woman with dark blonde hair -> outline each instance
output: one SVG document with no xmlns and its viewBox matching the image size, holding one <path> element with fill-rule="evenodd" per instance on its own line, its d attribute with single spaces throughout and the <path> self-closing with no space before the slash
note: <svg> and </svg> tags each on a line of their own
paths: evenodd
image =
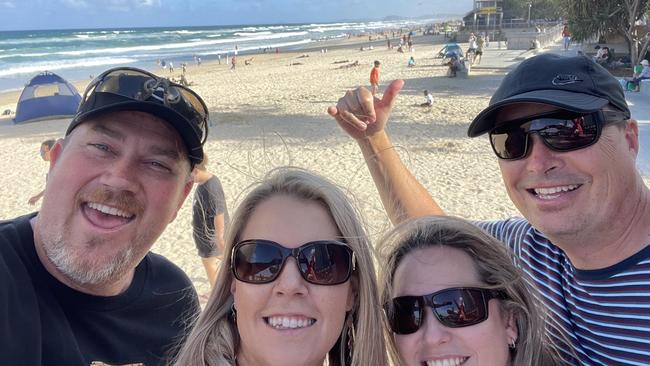
<svg viewBox="0 0 650 366">
<path fill-rule="evenodd" d="M 380 258 L 380 299 L 385 305 L 388 323 L 389 354 L 394 364 L 410 366 L 474 365 L 504 366 L 508 365 L 543 366 L 562 365 L 562 361 L 545 333 L 545 322 L 522 272 L 515 267 L 505 246 L 469 222 L 451 217 L 434 216 L 415 219 L 399 225 L 384 237 L 379 246 Z"/>
<path fill-rule="evenodd" d="M 213 291 L 206 307 L 174 362 L 183 366 L 214 365 L 292 365 L 311 366 L 321 365 L 388 366 L 371 247 L 356 212 L 343 192 L 330 182 L 312 173 L 297 168 L 280 168 L 270 172 L 262 182 L 254 186 L 235 212 L 227 234 L 225 256 Z"/>
</svg>

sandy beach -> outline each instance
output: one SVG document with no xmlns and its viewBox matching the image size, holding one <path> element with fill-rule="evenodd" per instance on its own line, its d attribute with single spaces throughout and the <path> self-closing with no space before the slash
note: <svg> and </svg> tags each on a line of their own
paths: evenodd
<svg viewBox="0 0 650 366">
<path fill-rule="evenodd" d="M 434 55 L 440 48 L 431 37 L 418 37 L 414 53 L 400 53 L 386 48 L 383 42 L 372 50 L 362 51 L 354 44 L 324 53 L 319 51 L 241 56 L 234 72 L 224 61 L 188 66 L 187 77 L 209 106 L 213 123 L 206 148 L 211 160 L 209 169 L 220 177 L 224 187 L 229 211 L 234 210 L 244 189 L 275 166 L 292 165 L 314 170 L 333 180 L 350 193 L 364 215 L 370 235 L 375 239 L 389 227 L 388 220 L 356 143 L 344 134 L 326 112 L 348 89 L 367 84 L 373 60 L 381 60 L 381 86 L 385 87 L 393 79 L 404 79 L 406 84 L 397 101 L 389 127 L 394 143 L 408 166 L 449 214 L 474 219 L 498 219 L 518 214 L 504 190 L 496 160 L 486 138 L 470 139 L 466 137 L 467 126 L 474 116 L 488 104 L 489 98 L 508 69 L 522 52 L 498 49 L 494 42 L 486 49 L 482 64 L 474 68 L 469 79 L 445 77 L 446 69 Z M 44 139 L 61 137 L 69 121 L 62 120 L 16 125 L 6 118 L 0 120 L 0 184 L 3 194 L 0 210 L 0 219 L 9 219 L 38 209 L 27 204 L 27 200 L 43 188 L 47 166 L 38 155 L 39 144 Z M 191 199 L 187 199 L 174 223 L 170 224 L 152 250 L 169 258 L 186 271 L 195 284 L 199 293 L 207 293 L 209 287 L 191 237 Z M 0 110 L 14 109 L 19 92 L 0 94 Z M 421 107 L 423 89 L 428 89 L 434 96 L 434 107 Z M 406 67 L 409 56 L 414 56 L 418 66 L 411 68 Z M 340 69 L 339 67 L 358 60 L 359 66 Z M 248 67 L 243 64 L 251 56 L 254 60 Z M 76 85 L 83 91 L 84 81 Z M 179 66 L 173 76 L 181 75 Z M 170 74 L 159 69 L 158 75 Z"/>
</svg>

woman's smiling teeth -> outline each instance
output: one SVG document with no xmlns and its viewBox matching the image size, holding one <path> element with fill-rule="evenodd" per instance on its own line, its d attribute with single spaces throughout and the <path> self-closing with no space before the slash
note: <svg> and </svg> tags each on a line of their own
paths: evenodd
<svg viewBox="0 0 650 366">
<path fill-rule="evenodd" d="M 87 205 L 90 208 L 98 211 L 102 213 L 107 215 L 118 216 L 127 219 L 129 219 L 134 215 L 116 208 L 101 204 L 92 202 L 88 202 Z"/>
<path fill-rule="evenodd" d="M 439 360 L 434 360 L 426 361 L 425 364 L 427 366 L 457 366 L 463 364 L 470 357 L 454 357 L 456 358 L 451 358 Z"/>
<path fill-rule="evenodd" d="M 267 324 L 276 329 L 295 329 L 302 328 L 310 326 L 314 324 L 316 320 L 311 318 L 303 317 L 272 316 L 270 317 L 264 318 Z"/>
</svg>

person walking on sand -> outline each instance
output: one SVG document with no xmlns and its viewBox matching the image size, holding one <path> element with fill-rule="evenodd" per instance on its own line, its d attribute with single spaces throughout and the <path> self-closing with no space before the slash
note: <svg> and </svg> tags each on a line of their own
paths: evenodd
<svg viewBox="0 0 650 366">
<path fill-rule="evenodd" d="M 568 51 L 569 45 L 570 47 L 571 37 L 571 33 L 570 33 L 568 25 L 565 25 L 562 32 L 563 41 L 564 51 Z"/>
<path fill-rule="evenodd" d="M 374 62 L 374 66 L 371 71 L 370 76 L 371 91 L 373 96 L 377 94 L 379 89 L 379 85 L 380 61 L 376 60 Z"/>
<path fill-rule="evenodd" d="M 223 188 L 219 179 L 207 169 L 208 157 L 206 153 L 202 162 L 195 167 L 192 174 L 193 179 L 197 186 L 194 194 L 192 219 L 193 237 L 198 253 L 206 272 L 211 288 L 214 287 L 217 275 L 218 265 L 221 260 L 225 246 L 224 241 L 225 229 L 229 221 L 229 217 Z"/>
<path fill-rule="evenodd" d="M 50 151 L 52 147 L 56 141 L 53 139 L 49 139 L 42 142 L 40 148 L 39 152 L 42 159 L 46 162 L 50 162 Z M 44 189 L 42 191 L 35 195 L 31 197 L 28 201 L 28 205 L 35 205 L 38 201 L 44 194 Z"/>
<path fill-rule="evenodd" d="M 233 55 L 231 59 L 231 70 L 235 70 L 236 68 L 237 60 L 237 56 Z"/>
</svg>

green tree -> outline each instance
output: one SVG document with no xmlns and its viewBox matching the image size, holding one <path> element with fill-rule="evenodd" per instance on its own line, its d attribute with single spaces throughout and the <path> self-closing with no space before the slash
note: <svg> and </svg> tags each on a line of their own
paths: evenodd
<svg viewBox="0 0 650 366">
<path fill-rule="evenodd" d="M 647 51 L 650 44 L 650 35 L 647 31 L 647 26 L 638 24 L 645 24 L 645 16 L 650 10 L 650 0 L 563 0 L 561 4 L 564 11 L 566 13 L 573 39 L 577 41 L 583 41 L 599 34 L 616 33 L 624 36 L 627 42 L 631 60 L 634 65 Z"/>
<path fill-rule="evenodd" d="M 503 0 L 503 6 L 504 18 L 508 19 L 515 18 L 528 19 L 529 3 L 530 5 L 530 11 L 531 19 L 558 19 L 562 14 L 562 8 L 559 0 Z"/>
</svg>

